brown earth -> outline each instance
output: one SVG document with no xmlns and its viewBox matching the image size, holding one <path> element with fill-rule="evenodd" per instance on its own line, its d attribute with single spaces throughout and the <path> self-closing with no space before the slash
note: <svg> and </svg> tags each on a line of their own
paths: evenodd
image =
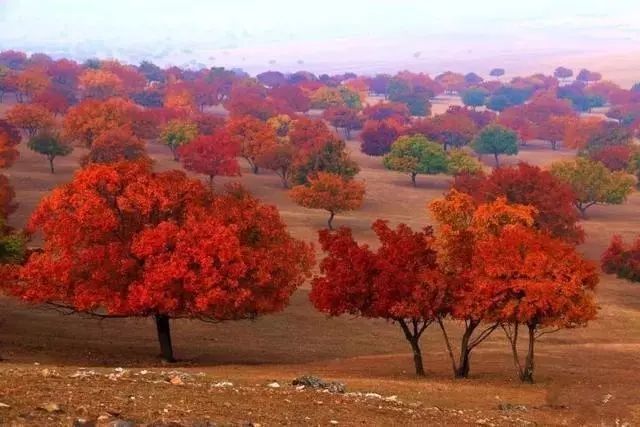
<svg viewBox="0 0 640 427">
<path fill-rule="evenodd" d="M 266 425 L 332 425 L 379 425 L 476 424 L 611 425 L 640 422 L 640 286 L 603 275 L 598 292 L 601 309 L 599 316 L 588 328 L 561 332 L 543 337 L 537 349 L 536 385 L 523 385 L 516 379 L 508 346 L 498 331 L 473 355 L 471 379 L 451 380 L 450 366 L 439 330 L 427 330 L 423 345 L 427 374 L 425 379 L 414 378 L 409 348 L 396 325 L 376 320 L 326 317 L 316 312 L 307 300 L 307 289 L 298 290 L 286 311 L 259 319 L 213 325 L 181 320 L 173 322 L 174 344 L 180 363 L 165 367 L 158 361 L 154 327 L 149 319 L 120 319 L 102 320 L 62 315 L 48 309 L 26 306 L 6 298 L 0 300 L 0 353 L 6 360 L 0 363 L 0 404 L 0 425 L 69 425 L 79 417 L 107 422 L 119 417 L 139 422 L 178 421 L 188 424 L 209 420 L 220 425 L 239 425 L 250 422 Z M 362 155 L 355 140 L 348 144 L 363 171 L 358 177 L 367 183 L 367 196 L 362 210 L 336 217 L 335 224 L 350 226 L 358 238 L 372 242 L 370 223 L 379 217 L 420 227 L 430 224 L 425 203 L 446 191 L 450 177 L 419 177 L 417 189 L 412 187 L 408 176 L 383 170 L 381 159 Z M 49 174 L 45 159 L 22 146 L 20 160 L 6 172 L 15 187 L 20 207 L 11 220 L 14 226 L 23 226 L 37 202 L 55 186 L 69 180 L 83 153 L 79 148 L 69 157 L 56 160 L 57 174 Z M 325 213 L 301 208 L 291 202 L 276 176 L 268 172 L 253 176 L 245 166 L 240 181 L 263 200 L 277 205 L 293 236 L 312 241 L 327 219 Z M 588 238 L 582 249 L 589 258 L 597 259 L 614 232 L 630 238 L 640 231 L 640 195 L 634 194 L 625 205 L 593 207 L 584 223 Z M 384 397 L 397 395 L 397 401 L 353 395 L 338 395 L 297 390 L 289 385 L 292 379 L 306 373 L 346 383 L 348 391 L 377 393 Z M 540 165 L 575 155 L 569 150 L 552 151 L 544 143 L 531 143 L 507 163 L 523 160 Z M 165 147 L 153 143 L 148 146 L 159 170 L 178 167 Z M 181 386 L 169 383 L 171 369 L 187 374 Z M 81 366 L 96 371 L 96 375 L 70 378 Z M 62 411 L 48 412 L 37 408 L 53 401 Z M 213 387 L 218 381 L 231 381 L 232 387 Z M 274 380 L 280 382 L 280 389 L 265 386 Z M 122 375 L 113 370 L 120 366 L 128 370 Z M 140 376 L 142 369 L 153 373 Z"/>
</svg>

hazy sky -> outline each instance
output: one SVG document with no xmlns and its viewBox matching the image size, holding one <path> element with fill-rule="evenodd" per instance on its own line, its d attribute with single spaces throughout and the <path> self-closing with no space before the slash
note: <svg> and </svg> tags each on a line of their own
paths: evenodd
<svg viewBox="0 0 640 427">
<path fill-rule="evenodd" d="M 312 63 L 348 62 L 372 64 L 412 57 L 417 60 L 426 56 L 476 54 L 496 55 L 534 49 L 600 49 L 639 43 L 640 0 L 537 0 L 533 1 L 505 0 L 464 1 L 390 0 L 259 1 L 255 0 L 206 1 L 196 0 L 0 0 L 0 47 L 70 53 L 80 57 L 93 54 L 132 57 L 145 55 L 163 62 L 196 60 L 206 63 L 216 62 L 241 66 Z"/>
</svg>

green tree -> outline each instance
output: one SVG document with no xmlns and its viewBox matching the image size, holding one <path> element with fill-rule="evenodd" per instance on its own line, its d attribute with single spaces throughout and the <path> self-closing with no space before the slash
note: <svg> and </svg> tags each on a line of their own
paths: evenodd
<svg viewBox="0 0 640 427">
<path fill-rule="evenodd" d="M 196 124 L 188 121 L 178 119 L 174 119 L 169 121 L 162 131 L 160 136 L 163 143 L 169 147 L 173 155 L 174 160 L 178 161 L 177 149 L 181 146 L 186 144 L 195 138 L 198 134 L 198 129 Z"/>
<path fill-rule="evenodd" d="M 455 175 L 468 174 L 473 175 L 481 173 L 483 168 L 481 163 L 462 149 L 453 149 L 448 152 L 447 167 L 448 173 Z"/>
<path fill-rule="evenodd" d="M 462 94 L 462 101 L 465 106 L 469 106 L 474 109 L 485 104 L 488 94 L 487 90 L 480 88 L 472 88 L 465 90 Z"/>
<path fill-rule="evenodd" d="M 634 178 L 623 172 L 612 172 L 601 163 L 580 157 L 572 161 L 555 162 L 551 168 L 552 174 L 572 187 L 575 197 L 574 204 L 584 218 L 587 210 L 590 206 L 597 204 L 622 204 L 633 190 Z"/>
<path fill-rule="evenodd" d="M 33 151 L 46 156 L 49 162 L 51 174 L 55 173 L 54 164 L 54 159 L 59 156 L 65 156 L 69 154 L 73 151 L 73 147 L 61 138 L 59 134 L 53 132 L 43 131 L 30 138 L 27 144 L 29 148 Z"/>
<path fill-rule="evenodd" d="M 499 154 L 512 155 L 518 154 L 518 138 L 515 132 L 502 126 L 494 124 L 490 124 L 482 129 L 472 142 L 471 147 L 479 154 L 493 154 L 497 168 L 499 165 Z"/>
<path fill-rule="evenodd" d="M 338 90 L 346 106 L 351 109 L 358 110 L 362 109 L 362 101 L 359 93 L 348 88 L 344 86 L 340 86 Z"/>
<path fill-rule="evenodd" d="M 383 164 L 388 169 L 408 173 L 411 177 L 412 182 L 415 187 L 416 184 L 416 176 L 419 174 L 436 174 L 448 171 L 447 157 L 446 153 L 440 144 L 428 140 L 422 135 L 417 134 L 410 136 L 403 136 L 397 139 L 391 146 L 391 151 L 383 158 Z"/>
</svg>

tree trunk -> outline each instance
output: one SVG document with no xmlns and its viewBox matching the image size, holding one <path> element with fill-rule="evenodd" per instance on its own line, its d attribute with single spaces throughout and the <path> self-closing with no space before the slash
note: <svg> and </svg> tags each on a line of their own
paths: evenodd
<svg viewBox="0 0 640 427">
<path fill-rule="evenodd" d="M 335 212 L 331 211 L 329 211 L 330 215 L 328 221 L 328 228 L 331 230 L 333 230 L 332 223 L 333 220 L 335 215 Z"/>
<path fill-rule="evenodd" d="M 50 171 L 53 175 L 55 173 L 54 166 L 54 158 L 55 157 L 51 156 L 48 158 L 50 167 Z"/>
<path fill-rule="evenodd" d="M 411 321 L 413 328 L 413 333 L 404 319 L 399 319 L 397 320 L 404 334 L 412 349 L 415 372 L 417 376 L 425 376 L 425 372 L 423 362 L 419 341 L 422 334 L 428 325 L 430 323 L 424 323 L 420 328 L 416 319 Z"/>
<path fill-rule="evenodd" d="M 252 172 L 257 175 L 259 172 L 259 166 L 257 164 L 253 163 L 252 162 L 251 168 L 252 166 Z"/>
<path fill-rule="evenodd" d="M 411 174 L 411 178 L 413 186 L 415 187 L 417 186 L 416 179 L 417 173 L 413 172 Z"/>
<path fill-rule="evenodd" d="M 470 370 L 470 350 L 466 349 L 465 351 L 461 350 L 460 360 L 455 372 L 455 378 L 461 379 L 462 378 L 468 378 Z"/>
<path fill-rule="evenodd" d="M 494 153 L 494 157 L 496 166 L 498 169 L 500 166 L 499 159 L 499 155 L 498 153 Z"/>
<path fill-rule="evenodd" d="M 170 149 L 172 153 L 174 162 L 179 160 L 179 158 L 177 154 L 177 147 L 173 146 L 170 146 Z"/>
<path fill-rule="evenodd" d="M 409 340 L 412 350 L 415 369 L 416 376 L 425 376 L 425 372 L 423 362 L 421 351 L 419 344 L 419 338 L 414 338 Z"/>
<path fill-rule="evenodd" d="M 523 370 L 521 376 L 521 381 L 532 384 L 534 381 L 533 377 L 534 371 L 534 357 L 535 335 L 535 325 L 529 323 L 528 327 L 529 333 L 528 350 Z"/>
<path fill-rule="evenodd" d="M 161 352 L 161 356 L 163 360 L 170 363 L 174 363 L 176 361 L 173 355 L 173 351 L 171 339 L 170 326 L 170 320 L 168 316 L 164 315 L 156 315 L 155 318 L 158 337 Z"/>
<path fill-rule="evenodd" d="M 557 150 L 557 141 L 553 140 L 551 142 L 552 150 Z"/>
<path fill-rule="evenodd" d="M 455 372 L 455 378 L 468 378 L 470 370 L 470 353 L 472 348 L 470 348 L 470 340 L 473 333 L 479 324 L 480 322 L 470 321 L 467 325 L 464 333 L 462 337 L 460 348 L 460 355 L 458 365 Z"/>
</svg>

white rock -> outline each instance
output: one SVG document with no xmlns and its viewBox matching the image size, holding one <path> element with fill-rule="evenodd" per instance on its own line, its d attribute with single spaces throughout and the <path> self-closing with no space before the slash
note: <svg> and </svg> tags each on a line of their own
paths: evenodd
<svg viewBox="0 0 640 427">
<path fill-rule="evenodd" d="M 233 383 L 228 381 L 222 381 L 220 382 L 219 382 L 212 384 L 212 387 L 220 388 L 227 387 L 233 387 Z"/>
<path fill-rule="evenodd" d="M 279 383 L 274 381 L 275 382 L 272 382 L 268 384 L 267 383 L 267 387 L 272 388 L 279 388 L 281 387 Z"/>
<path fill-rule="evenodd" d="M 0 402 L 0 408 L 10 408 L 11 406 L 7 404 Z"/>
</svg>

